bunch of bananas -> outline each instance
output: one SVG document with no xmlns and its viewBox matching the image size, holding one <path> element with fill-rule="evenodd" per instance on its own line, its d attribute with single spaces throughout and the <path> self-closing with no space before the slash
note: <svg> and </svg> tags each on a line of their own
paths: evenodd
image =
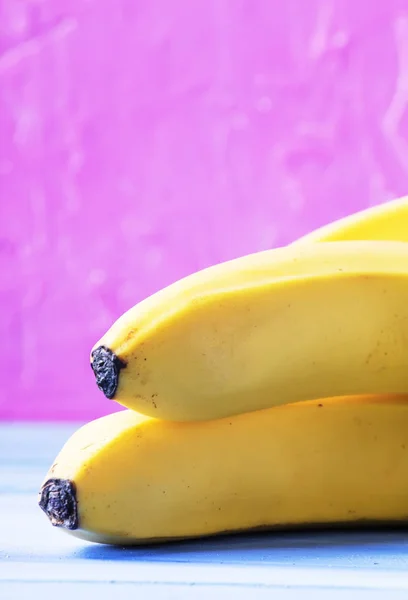
<svg viewBox="0 0 408 600">
<path fill-rule="evenodd" d="M 134 306 L 113 325 L 91 351 L 91 365 L 101 392 L 128 408 L 84 425 L 67 441 L 43 481 L 38 502 L 53 524 L 81 538 L 104 543 L 135 544 L 257 529 L 317 525 L 403 522 L 408 520 L 408 197 L 362 211 L 316 231 L 290 245 L 225 262 L 186 277 Z"/>
</svg>

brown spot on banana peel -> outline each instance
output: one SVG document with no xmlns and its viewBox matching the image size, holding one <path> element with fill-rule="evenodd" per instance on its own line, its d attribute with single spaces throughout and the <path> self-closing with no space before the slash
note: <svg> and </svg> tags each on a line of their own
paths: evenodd
<svg viewBox="0 0 408 600">
<path fill-rule="evenodd" d="M 65 528 L 71 530 L 77 529 L 79 525 L 78 510 L 78 505 L 76 495 L 76 488 L 75 483 L 67 479 L 51 478 L 44 483 L 40 491 L 39 506 L 45 513 L 53 526 Z"/>
<path fill-rule="evenodd" d="M 136 335 L 138 331 L 137 329 L 130 329 L 127 334 L 124 340 L 126 342 L 128 342 L 133 339 Z"/>
<path fill-rule="evenodd" d="M 104 346 L 100 346 L 91 352 L 91 367 L 94 373 L 96 381 L 98 387 L 108 399 L 113 399 L 117 390 L 119 382 L 120 371 L 126 367 L 126 362 L 121 359 L 111 350 Z"/>
</svg>

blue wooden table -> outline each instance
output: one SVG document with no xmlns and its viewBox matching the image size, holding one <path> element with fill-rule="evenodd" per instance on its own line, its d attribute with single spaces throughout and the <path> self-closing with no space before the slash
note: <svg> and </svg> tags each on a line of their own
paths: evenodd
<svg viewBox="0 0 408 600">
<path fill-rule="evenodd" d="M 57 426 L 1 425 L 0 430 L 0 600 L 22 600 L 28 597 L 70 599 L 94 598 L 98 600 L 128 598 L 164 600 L 193 600 L 206 598 L 227 600 L 258 599 L 290 600 L 301 598 L 313 600 L 348 599 L 375 600 L 408 600 L 408 531 L 332 532 L 262 534 L 231 537 L 150 547 L 124 549 L 82 542 L 51 526 L 37 504 L 37 491 L 47 470 L 63 443 L 77 426 Z"/>
</svg>

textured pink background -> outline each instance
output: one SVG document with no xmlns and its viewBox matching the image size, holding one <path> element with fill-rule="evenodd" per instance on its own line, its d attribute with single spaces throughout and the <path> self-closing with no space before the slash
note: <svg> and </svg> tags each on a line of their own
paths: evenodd
<svg viewBox="0 0 408 600">
<path fill-rule="evenodd" d="M 180 277 L 219 261 L 288 242 L 335 217 L 408 193 L 408 1 L 389 0 L 131 0 L 0 0 L 0 371 L 0 419 L 86 419 L 118 409 L 96 389 L 88 360 L 90 347 L 118 315 L 141 298 Z"/>
</svg>

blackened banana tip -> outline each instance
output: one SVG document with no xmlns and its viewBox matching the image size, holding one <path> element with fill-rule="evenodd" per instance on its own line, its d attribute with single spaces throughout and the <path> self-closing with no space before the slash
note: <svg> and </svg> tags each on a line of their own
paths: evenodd
<svg viewBox="0 0 408 600">
<path fill-rule="evenodd" d="M 93 370 L 98 388 L 101 390 L 108 399 L 114 398 L 118 386 L 120 370 L 126 367 L 126 363 L 116 356 L 116 354 L 104 346 L 100 346 L 93 351 L 91 355 L 91 366 Z"/>
<path fill-rule="evenodd" d="M 39 505 L 48 517 L 53 526 L 62 527 L 72 530 L 77 529 L 79 523 L 75 484 L 70 480 L 51 478 L 45 482 L 40 491 Z"/>
</svg>

